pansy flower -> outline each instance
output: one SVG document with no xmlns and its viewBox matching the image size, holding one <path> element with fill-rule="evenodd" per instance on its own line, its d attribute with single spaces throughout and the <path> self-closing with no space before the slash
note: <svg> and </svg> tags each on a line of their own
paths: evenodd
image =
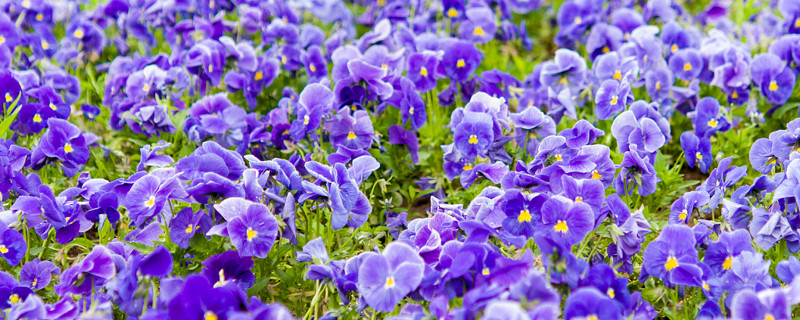
<svg viewBox="0 0 800 320">
<path fill-rule="evenodd" d="M 227 234 L 230 238 L 233 245 L 242 257 L 251 256 L 262 258 L 266 257 L 276 239 L 278 232 L 278 223 L 276 219 L 265 205 L 258 203 L 254 203 L 248 200 L 241 198 L 229 198 L 214 206 L 214 207 L 227 222 Z"/>
<path fill-rule="evenodd" d="M 532 194 L 529 192 L 521 192 L 517 189 L 511 189 L 504 194 L 503 199 L 506 205 L 502 207 L 506 217 L 502 222 L 503 229 L 514 235 L 524 236 L 528 238 L 532 237 L 536 228 L 540 227 L 542 223 L 542 205 L 548 198 L 543 194 Z"/>
<path fill-rule="evenodd" d="M 718 276 L 722 275 L 733 267 L 734 258 L 743 252 L 747 251 L 752 252 L 756 252 L 751 244 L 751 237 L 747 231 L 742 229 L 731 232 L 724 232 L 720 235 L 719 240 L 711 243 L 708 248 L 704 257 L 704 261 Z"/>
<path fill-rule="evenodd" d="M 782 104 L 786 102 L 792 94 L 795 86 L 796 76 L 779 57 L 771 53 L 763 53 L 756 56 L 750 66 L 750 73 L 754 83 L 758 86 L 761 95 L 765 97 L 769 103 L 778 104 Z"/>
<path fill-rule="evenodd" d="M 8 227 L 2 222 L 0 222 L 0 257 L 3 257 L 10 266 L 15 266 L 20 262 L 27 252 L 27 244 L 21 233 Z"/>
<path fill-rule="evenodd" d="M 365 302 L 374 309 L 381 312 L 391 312 L 400 301 L 419 286 L 422 280 L 425 265 L 422 259 L 414 249 L 401 242 L 393 242 L 388 244 L 381 254 L 371 253 L 365 253 L 358 271 L 358 289 Z"/>
<path fill-rule="evenodd" d="M 601 22 L 593 25 L 586 40 L 586 49 L 591 59 L 596 61 L 598 57 L 607 53 L 613 53 L 620 47 L 623 41 L 623 32 L 618 27 Z"/>
<path fill-rule="evenodd" d="M 30 286 L 33 290 L 40 290 L 48 286 L 51 280 L 52 274 L 59 275 L 61 271 L 52 261 L 42 261 L 37 257 L 23 265 L 20 271 L 20 281 L 22 284 Z"/>
<path fill-rule="evenodd" d="M 656 277 L 669 284 L 674 284 L 676 283 L 685 284 L 694 282 L 692 278 L 699 277 L 702 273 L 702 269 L 696 266 L 698 262 L 698 256 L 695 247 L 695 238 L 691 228 L 685 225 L 679 224 L 672 224 L 664 227 L 658 237 L 646 247 L 643 255 L 644 263 L 642 276 L 648 275 Z"/>
<path fill-rule="evenodd" d="M 608 119 L 620 112 L 625 110 L 626 106 L 633 102 L 635 98 L 634 97 L 628 82 L 624 80 L 620 81 L 611 79 L 602 82 L 595 96 L 595 113 L 599 119 Z"/>
<path fill-rule="evenodd" d="M 341 146 L 353 149 L 368 149 L 371 145 L 374 138 L 374 131 L 371 120 L 366 110 L 356 110 L 351 116 L 349 108 L 343 106 L 333 118 L 325 122 L 325 127 L 330 134 L 331 145 L 335 148 Z"/>
<path fill-rule="evenodd" d="M 776 166 L 780 166 L 778 158 L 773 154 L 772 147 L 772 140 L 765 138 L 761 138 L 756 140 L 751 147 L 749 154 L 750 164 L 755 170 L 764 174 L 768 174 Z"/>
<path fill-rule="evenodd" d="M 454 140 L 455 145 L 461 153 L 465 155 L 468 159 L 473 160 L 478 156 L 483 156 L 494 140 L 492 117 L 488 113 L 465 111 L 461 122 L 455 127 Z"/>
<path fill-rule="evenodd" d="M 492 10 L 487 7 L 478 6 L 467 8 L 465 13 L 466 19 L 462 21 L 459 27 L 459 34 L 461 39 L 469 40 L 475 43 L 486 43 L 492 40 L 497 30 L 497 24 L 495 16 Z"/>
<path fill-rule="evenodd" d="M 593 287 L 584 287 L 574 291 L 567 297 L 564 308 L 564 319 L 621 319 L 623 310 L 617 302 L 606 293 L 602 293 L 597 289 Z"/>
<path fill-rule="evenodd" d="M 466 82 L 478 67 L 483 59 L 483 55 L 475 46 L 472 42 L 461 40 L 451 41 L 445 48 L 445 52 L 441 63 L 445 73 L 449 78 L 456 82 Z"/>
<path fill-rule="evenodd" d="M 704 173 L 707 172 L 713 162 L 712 147 L 709 137 L 698 138 L 693 131 L 687 131 L 682 133 L 680 138 L 681 146 L 684 151 L 684 156 L 687 164 L 690 168 L 699 167 L 700 171 Z"/>
<path fill-rule="evenodd" d="M 711 137 L 718 131 L 727 131 L 730 127 L 730 123 L 726 115 L 722 114 L 721 106 L 720 106 L 719 101 L 712 97 L 704 97 L 697 103 L 696 110 L 689 114 L 698 137 Z"/>
<path fill-rule="evenodd" d="M 695 79 L 699 76 L 705 66 L 703 59 L 698 50 L 693 48 L 685 48 L 677 51 L 670 57 L 668 66 L 675 76 L 676 78 L 687 81 Z"/>
<path fill-rule="evenodd" d="M 594 215 L 590 206 L 580 201 L 574 201 L 561 196 L 553 196 L 542 204 L 541 212 L 542 218 L 542 226 L 539 232 L 546 235 L 553 241 L 567 248 L 581 241 L 594 228 Z"/>
<path fill-rule="evenodd" d="M 672 204 L 669 219 L 669 224 L 686 224 L 688 225 L 695 210 L 696 209 L 700 209 L 708 204 L 709 197 L 707 192 L 700 190 L 702 191 L 691 191 L 686 193 Z"/>
<path fill-rule="evenodd" d="M 37 147 L 32 150 L 31 159 L 31 164 L 35 169 L 39 169 L 48 163 L 53 161 L 60 160 L 60 165 L 65 175 L 69 177 L 74 176 L 88 160 L 89 156 L 89 149 L 83 134 L 76 126 L 65 120 L 57 118 L 50 118 L 48 121 L 48 129 L 42 136 Z"/>
</svg>

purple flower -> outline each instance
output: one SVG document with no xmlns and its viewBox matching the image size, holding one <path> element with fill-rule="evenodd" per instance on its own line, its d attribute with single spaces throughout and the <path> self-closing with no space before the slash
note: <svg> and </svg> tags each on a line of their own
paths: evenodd
<svg viewBox="0 0 800 320">
<path fill-rule="evenodd" d="M 138 226 L 142 226 L 150 219 L 161 213 L 172 194 L 178 190 L 178 180 L 173 177 L 164 180 L 160 177 L 152 174 L 148 174 L 135 181 L 128 192 L 125 198 L 125 205 L 127 212 L 131 219 L 131 223 Z"/>
<path fill-rule="evenodd" d="M 320 84 L 308 84 L 300 94 L 298 101 L 298 105 L 295 110 L 297 117 L 292 123 L 289 131 L 294 139 L 298 141 L 304 139 L 307 135 L 312 134 L 318 129 L 323 117 L 331 112 L 333 105 L 333 94 L 329 88 Z"/>
<path fill-rule="evenodd" d="M 625 80 L 620 81 L 611 79 L 602 82 L 595 96 L 595 113 L 599 119 L 608 119 L 617 113 L 623 111 L 628 104 L 632 103 L 635 99 L 631 90 L 629 83 Z"/>
<path fill-rule="evenodd" d="M 542 204 L 547 200 L 547 196 L 540 194 L 532 194 L 528 192 L 521 192 L 517 189 L 512 189 L 503 194 L 503 200 L 506 204 L 502 208 L 506 218 L 502 221 L 503 229 L 507 231 L 513 235 L 522 236 L 529 238 L 533 237 L 535 229 L 542 225 Z"/>
<path fill-rule="evenodd" d="M 59 279 L 60 283 L 54 286 L 55 293 L 60 296 L 64 296 L 68 294 L 85 295 L 89 295 L 98 288 L 102 287 L 105 282 L 112 279 L 116 274 L 116 267 L 112 257 L 111 251 L 103 245 L 98 245 L 93 248 L 91 252 L 87 255 L 78 263 L 63 272 Z"/>
<path fill-rule="evenodd" d="M 437 54 L 431 51 L 424 51 L 410 54 L 407 59 L 408 63 L 407 76 L 414 84 L 416 89 L 421 92 L 427 92 L 436 87 L 437 82 L 437 78 L 441 77 L 442 70 L 441 69 L 442 66 L 438 57 Z"/>
<path fill-rule="evenodd" d="M 598 23 L 592 27 L 586 41 L 586 49 L 591 59 L 597 61 L 598 57 L 607 53 L 616 54 L 615 51 L 623 44 L 623 32 L 618 27 L 610 25 L 606 23 Z"/>
<path fill-rule="evenodd" d="M 542 227 L 539 232 L 564 247 L 569 248 L 573 245 L 581 241 L 594 228 L 594 215 L 590 206 L 580 201 L 575 202 L 562 196 L 553 196 L 542 204 L 541 212 L 542 220 Z"/>
<path fill-rule="evenodd" d="M 365 302 L 374 309 L 381 312 L 391 312 L 400 301 L 419 286 L 422 280 L 424 269 L 424 263 L 421 257 L 409 246 L 401 242 L 392 242 L 386 246 L 382 254 L 370 253 L 365 253 L 358 271 L 358 289 Z"/>
<path fill-rule="evenodd" d="M 38 258 L 35 259 L 24 264 L 19 274 L 21 284 L 29 286 L 35 290 L 40 290 L 48 286 L 51 280 L 52 274 L 59 275 L 61 271 L 53 262 L 47 261 L 42 261 Z"/>
<path fill-rule="evenodd" d="M 28 247 L 21 233 L 13 229 L 8 228 L 3 222 L 0 222 L 0 254 L 10 266 L 16 266 L 24 257 L 27 251 Z"/>
<path fill-rule="evenodd" d="M 763 291 L 757 293 L 751 289 L 747 289 L 736 292 L 730 302 L 731 308 L 731 315 L 732 319 L 766 319 L 785 320 L 792 319 L 791 307 L 794 303 L 791 301 L 796 298 L 789 297 L 784 291 L 777 289 L 771 289 Z"/>
<path fill-rule="evenodd" d="M 607 294 L 601 292 L 597 289 L 593 287 L 583 287 L 574 291 L 567 297 L 564 308 L 564 319 L 622 319 L 622 311 L 618 303 Z"/>
<path fill-rule="evenodd" d="M 695 238 L 692 229 L 686 225 L 678 224 L 679 225 L 672 224 L 664 227 L 658 237 L 645 248 L 644 255 L 643 271 L 642 275 L 648 275 L 656 277 L 668 284 L 680 284 L 684 285 L 693 282 L 692 278 L 699 277 L 702 272 L 700 268 L 696 266 L 698 262 L 698 257 L 695 248 Z"/>
<path fill-rule="evenodd" d="M 204 268 L 201 273 L 204 278 L 214 287 L 223 287 L 230 283 L 234 283 L 243 289 L 250 288 L 255 281 L 255 276 L 251 270 L 254 265 L 252 257 L 243 257 L 235 251 L 227 251 L 222 253 L 211 256 L 202 263 Z"/>
<path fill-rule="evenodd" d="M 230 238 L 233 245 L 243 257 L 253 256 L 265 259 L 276 239 L 278 232 L 278 223 L 276 219 L 265 205 L 252 202 L 243 198 L 229 198 L 214 206 L 214 207 L 226 221 L 227 234 Z"/>
<path fill-rule="evenodd" d="M 645 72 L 645 85 L 648 94 L 653 101 L 662 101 L 669 98 L 670 92 L 675 81 L 675 77 L 668 67 L 656 67 Z"/>
<path fill-rule="evenodd" d="M 397 125 L 394 125 L 388 128 L 389 139 L 389 143 L 393 145 L 406 145 L 411 156 L 412 162 L 415 164 L 417 164 L 419 160 L 418 154 L 419 148 L 419 144 L 417 136 L 414 131 L 406 130 L 401 126 Z"/>
<path fill-rule="evenodd" d="M 487 43 L 493 39 L 497 30 L 497 24 L 495 16 L 493 12 L 490 8 L 480 6 L 467 8 L 465 13 L 466 19 L 462 21 L 459 27 L 459 34 L 461 39 L 469 40 L 475 43 Z"/>
<path fill-rule="evenodd" d="M 462 121 L 455 127 L 453 140 L 456 148 L 472 162 L 478 155 L 483 156 L 486 152 L 494 140 L 493 125 L 492 117 L 488 113 L 464 111 Z"/>
<path fill-rule="evenodd" d="M 367 149 L 371 146 L 374 136 L 374 131 L 371 120 L 368 113 L 364 110 L 356 110 L 351 117 L 349 108 L 344 107 L 330 120 L 326 121 L 325 127 L 330 134 L 331 145 L 335 148 L 341 146 L 353 149 Z"/>
<path fill-rule="evenodd" d="M 701 172 L 706 173 L 713 162 L 713 156 L 711 152 L 711 143 L 708 137 L 699 138 L 691 131 L 682 132 L 680 139 L 681 147 L 684 151 L 684 155 L 687 165 L 691 168 L 698 166 Z"/>
<path fill-rule="evenodd" d="M 715 98 L 709 97 L 704 97 L 697 103 L 696 110 L 690 114 L 695 131 L 699 137 L 711 137 L 718 131 L 726 131 L 730 128 L 730 124 L 726 116 L 721 113 L 721 108 L 719 102 Z"/>
<path fill-rule="evenodd" d="M 190 208 L 184 208 L 176 214 L 176 216 L 169 222 L 170 233 L 169 231 L 170 238 L 178 247 L 186 249 L 189 245 L 191 239 L 198 231 L 207 230 L 211 227 L 212 222 L 210 217 L 202 211 L 195 212 Z"/>
<path fill-rule="evenodd" d="M 568 88 L 581 88 L 585 85 L 587 78 L 587 70 L 586 61 L 577 52 L 566 49 L 558 49 L 553 60 L 545 62 L 541 72 L 540 79 L 541 83 L 552 88 L 557 91 Z"/>
<path fill-rule="evenodd" d="M 750 234 L 745 230 L 740 229 L 732 232 L 723 232 L 720 236 L 719 240 L 711 243 L 708 248 L 705 255 L 704 262 L 719 276 L 721 276 L 733 267 L 734 258 L 743 252 L 756 252 L 752 246 Z"/>
<path fill-rule="evenodd" d="M 774 246 L 780 240 L 785 239 L 790 251 L 797 252 L 800 247 L 800 237 L 795 229 L 793 229 L 786 218 L 779 209 L 774 209 L 766 210 L 762 208 L 754 207 L 752 213 L 753 217 L 749 227 L 750 232 L 756 244 L 764 250 L 768 250 Z"/>
<path fill-rule="evenodd" d="M 775 166 L 779 165 L 779 160 L 773 153 L 773 145 L 772 140 L 766 138 L 762 138 L 755 141 L 751 147 L 749 154 L 749 158 L 751 165 L 755 170 L 764 174 L 769 174 Z"/>
<path fill-rule="evenodd" d="M 198 274 L 194 274 L 187 277 L 182 287 L 168 303 L 168 312 L 170 318 L 179 318 L 195 320 L 214 319 L 224 319 L 229 312 L 240 306 L 244 303 L 242 295 L 245 293 L 240 289 L 232 285 L 213 287 L 209 280 L 203 276 Z"/>
<path fill-rule="evenodd" d="M 672 204 L 669 219 L 669 224 L 689 224 L 690 221 L 695 209 L 700 209 L 708 204 L 709 197 L 707 192 L 700 190 L 702 191 L 693 191 L 685 193 L 682 197 L 679 198 Z"/>
<path fill-rule="evenodd" d="M 620 152 L 635 151 L 640 152 L 653 153 L 665 145 L 669 136 L 668 125 L 665 133 L 657 122 L 661 122 L 663 118 L 652 119 L 650 114 L 643 113 L 637 115 L 632 105 L 631 110 L 625 111 L 614 119 L 611 128 L 612 135 L 616 138 Z"/>
<path fill-rule="evenodd" d="M 661 180 L 657 176 L 654 168 L 649 159 L 640 155 L 635 151 L 628 151 L 623 154 L 623 159 L 620 165 L 622 169 L 613 181 L 613 185 L 618 195 L 631 195 L 634 189 L 638 190 L 639 195 L 644 196 L 651 194 L 655 191 L 657 182 Z"/>
<path fill-rule="evenodd" d="M 48 129 L 42 136 L 36 148 L 33 149 L 31 155 L 31 164 L 34 169 L 40 169 L 48 163 L 54 162 L 58 160 L 63 171 L 67 177 L 71 177 L 75 175 L 88 160 L 90 155 L 87 143 L 79 128 L 65 120 L 51 117 L 48 121 Z"/>
<path fill-rule="evenodd" d="M 472 42 L 461 40 L 451 41 L 446 47 L 442 62 L 443 68 L 446 75 L 455 82 L 466 82 L 478 67 L 483 59 L 483 55 L 475 46 Z"/>
<path fill-rule="evenodd" d="M 677 78 L 682 80 L 689 81 L 697 78 L 705 67 L 703 59 L 698 50 L 693 48 L 685 48 L 677 51 L 669 58 L 669 67 L 675 76 Z"/>
<path fill-rule="evenodd" d="M 796 80 L 796 76 L 779 57 L 771 53 L 764 53 L 756 56 L 750 66 L 750 73 L 754 83 L 758 86 L 761 94 L 766 98 L 769 103 L 778 104 L 784 104 L 789 99 L 793 92 Z"/>
</svg>

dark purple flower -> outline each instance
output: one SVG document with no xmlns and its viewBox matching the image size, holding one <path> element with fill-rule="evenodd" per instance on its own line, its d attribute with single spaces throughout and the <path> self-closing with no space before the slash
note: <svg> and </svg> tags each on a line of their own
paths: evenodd
<svg viewBox="0 0 800 320">
<path fill-rule="evenodd" d="M 622 169 L 613 181 L 613 185 L 618 195 L 631 195 L 636 188 L 641 196 L 645 196 L 655 192 L 657 182 L 661 180 L 657 176 L 654 168 L 649 159 L 643 157 L 636 151 L 628 151 L 623 154 L 623 159 L 620 165 Z"/>
<path fill-rule="evenodd" d="M 527 238 L 533 237 L 535 229 L 541 227 L 542 223 L 542 204 L 547 200 L 547 196 L 540 194 L 532 194 L 529 192 L 521 192 L 517 189 L 511 189 L 504 194 L 503 199 L 506 205 L 502 208 L 506 218 L 502 221 L 503 229 L 514 235 L 523 236 Z"/>
<path fill-rule="evenodd" d="M 30 287 L 35 290 L 40 290 L 48 286 L 51 280 L 52 274 L 59 275 L 61 271 L 53 262 L 47 261 L 42 261 L 38 258 L 34 258 L 34 260 L 25 263 L 19 273 L 21 283 Z"/>
<path fill-rule="evenodd" d="M 669 219 L 669 224 L 689 224 L 690 221 L 695 209 L 700 209 L 707 205 L 709 198 L 708 193 L 702 191 L 691 191 L 686 193 L 672 204 Z"/>
<path fill-rule="evenodd" d="M 692 119 L 693 125 L 698 136 L 707 138 L 713 136 L 718 131 L 727 131 L 730 127 L 730 123 L 726 115 L 723 114 L 719 103 L 715 98 L 709 97 L 705 97 L 698 101 L 695 112 L 688 114 Z"/>
<path fill-rule="evenodd" d="M 397 125 L 394 125 L 388 128 L 389 139 L 389 143 L 393 145 L 406 145 L 409 151 L 413 163 L 417 164 L 419 160 L 418 154 L 419 148 L 419 144 L 417 136 L 414 131 L 406 130 L 401 126 Z"/>
<path fill-rule="evenodd" d="M 13 229 L 9 228 L 2 222 L 0 222 L 0 254 L 10 266 L 16 266 L 26 254 L 28 247 L 21 233 Z"/>
<path fill-rule="evenodd" d="M 668 225 L 664 227 L 658 237 L 645 248 L 643 259 L 644 259 L 643 270 L 646 269 L 646 274 L 652 276 L 656 277 L 669 284 L 686 284 L 692 281 L 692 277 L 699 277 L 703 270 L 696 266 L 698 262 L 697 252 L 695 248 L 695 238 L 693 234 L 692 229 L 685 225 L 679 224 L 677 225 Z"/>
<path fill-rule="evenodd" d="M 597 289 L 593 287 L 583 287 L 574 291 L 567 297 L 564 308 L 564 319 L 622 319 L 622 310 L 620 307 L 609 295 L 601 292 Z"/>
<path fill-rule="evenodd" d="M 253 284 L 255 280 L 255 276 L 251 270 L 254 265 L 252 257 L 242 257 L 235 251 L 227 251 L 223 253 L 214 255 L 203 261 L 203 267 L 202 274 L 213 287 L 222 287 L 230 283 L 234 283 L 244 289 L 250 288 Z"/>
<path fill-rule="evenodd" d="M 330 134 L 331 145 L 335 148 L 341 146 L 353 149 L 368 149 L 371 145 L 374 138 L 374 131 L 371 120 L 366 110 L 356 110 L 351 116 L 349 108 L 345 107 L 338 111 L 338 112 L 332 119 L 325 122 L 325 127 Z"/>
</svg>

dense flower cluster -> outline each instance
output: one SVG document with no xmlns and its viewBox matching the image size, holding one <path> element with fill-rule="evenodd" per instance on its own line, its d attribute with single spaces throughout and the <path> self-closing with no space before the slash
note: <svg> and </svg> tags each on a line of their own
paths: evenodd
<svg viewBox="0 0 800 320">
<path fill-rule="evenodd" d="M 800 93 L 800 3 L 795 0 L 762 1 L 714 0 L 702 7 L 690 1 L 396 0 L 109 0 L 85 2 L 56 0 L 0 0 L 0 196 L 0 316 L 5 319 L 348 319 L 362 317 L 397 319 L 792 319 L 800 316 L 800 124 L 796 116 Z"/>
</svg>

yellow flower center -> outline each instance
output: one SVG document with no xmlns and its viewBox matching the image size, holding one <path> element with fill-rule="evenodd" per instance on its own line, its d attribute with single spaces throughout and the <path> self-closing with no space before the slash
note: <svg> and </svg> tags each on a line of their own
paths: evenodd
<svg viewBox="0 0 800 320">
<path fill-rule="evenodd" d="M 490 272 L 489 268 L 483 268 L 481 273 L 485 276 L 490 274 Z"/>
<path fill-rule="evenodd" d="M 778 90 L 778 86 L 776 81 L 774 80 L 772 81 L 771 81 L 769 85 L 769 89 L 770 91 L 774 91 Z"/>
<path fill-rule="evenodd" d="M 478 143 L 478 139 L 476 135 L 470 135 L 469 140 L 468 138 L 468 143 L 471 144 L 476 144 Z"/>
<path fill-rule="evenodd" d="M 468 163 L 462 168 L 464 171 L 471 170 L 473 169 L 473 166 L 469 163 Z"/>
<path fill-rule="evenodd" d="M 49 43 L 47 41 L 43 40 L 42 39 L 41 44 L 42 49 L 47 50 L 49 49 Z"/>
<path fill-rule="evenodd" d="M 423 68 L 422 66 L 419 72 L 420 75 L 424 76 L 428 76 L 428 72 L 427 68 L 423 66 Z"/>
<path fill-rule="evenodd" d="M 73 32 L 73 36 L 76 38 L 83 38 L 85 34 L 82 28 L 78 28 Z"/>
<path fill-rule="evenodd" d="M 356 105 L 351 105 L 350 108 L 352 111 L 356 111 L 357 107 Z"/>
<path fill-rule="evenodd" d="M 696 152 L 696 156 L 697 160 L 702 160 L 703 158 L 702 154 L 700 152 Z"/>
<path fill-rule="evenodd" d="M 556 154 L 555 156 L 555 160 L 558 161 L 562 161 L 563 159 L 561 155 L 560 154 Z"/>
<path fill-rule="evenodd" d="M 20 298 L 18 294 L 12 294 L 9 298 L 9 302 L 12 304 L 17 304 L 20 300 Z"/>
<path fill-rule="evenodd" d="M 450 8 L 447 12 L 447 16 L 451 18 L 457 17 L 458 15 L 459 14 L 457 10 L 453 8 Z"/>
<path fill-rule="evenodd" d="M 209 65 L 208 70 L 209 73 L 213 72 L 213 65 Z"/>
<path fill-rule="evenodd" d="M 204 320 L 218 320 L 218 316 L 211 311 L 207 311 L 204 315 Z"/>
<path fill-rule="evenodd" d="M 573 21 L 575 25 L 576 24 L 580 24 L 582 22 L 582 18 L 580 17 L 575 17 Z"/>
<path fill-rule="evenodd" d="M 602 49 L 603 54 L 604 53 L 606 53 L 610 52 L 610 48 L 608 46 L 604 46 Z"/>
<path fill-rule="evenodd" d="M 800 28 L 800 18 L 797 18 L 794 22 L 794 27 L 796 28 Z"/>
<path fill-rule="evenodd" d="M 614 95 L 616 96 L 612 96 L 612 99 L 610 103 L 612 105 L 617 105 L 618 101 L 618 96 Z"/>
<path fill-rule="evenodd" d="M 281 58 L 281 62 L 284 64 L 288 63 L 287 62 L 287 57 L 284 55 L 282 55 Z"/>
<path fill-rule="evenodd" d="M 28 0 L 23 0 L 21 3 L 22 6 L 27 9 L 28 8 L 30 8 L 31 4 L 32 3 Z"/>
<path fill-rule="evenodd" d="M 620 70 L 616 70 L 613 76 L 613 78 L 617 80 L 621 80 L 622 78 L 621 72 Z"/>
<path fill-rule="evenodd" d="M 388 65 L 386 64 L 382 64 L 381 67 L 381 69 L 388 69 Z"/>
<path fill-rule="evenodd" d="M 0 45 L 4 44 L 6 42 L 6 38 L 4 36 L 0 35 Z"/>
<path fill-rule="evenodd" d="M 393 288 L 396 284 L 394 278 L 391 276 L 389 276 L 386 281 L 385 286 L 385 288 Z"/>
<path fill-rule="evenodd" d="M 154 196 L 150 196 L 150 198 L 149 199 L 145 201 L 145 206 L 148 208 L 150 208 L 154 206 L 154 200 L 155 200 Z"/>
<path fill-rule="evenodd" d="M 350 131 L 347 136 L 348 141 L 349 140 L 353 140 L 352 139 L 356 138 L 356 134 L 352 131 Z"/>
<path fill-rule="evenodd" d="M 688 71 L 692 70 L 692 65 L 688 62 L 684 64 L 683 69 L 684 71 Z"/>
<path fill-rule="evenodd" d="M 579 196 L 575 198 L 574 202 L 583 202 L 583 201 L 582 197 Z"/>
<path fill-rule="evenodd" d="M 526 222 L 530 222 L 532 218 L 532 217 L 528 209 L 525 209 L 521 210 L 519 215 L 517 219 L 519 223 Z"/>
<path fill-rule="evenodd" d="M 474 28 L 473 35 L 480 36 L 484 35 L 485 33 L 485 32 L 482 27 L 478 26 L 477 26 Z"/>
<path fill-rule="evenodd" d="M 714 128 L 718 125 L 718 121 L 717 120 L 712 118 L 707 123 L 708 126 L 712 128 Z"/>
<path fill-rule="evenodd" d="M 409 109 L 409 114 L 413 115 L 414 113 L 414 109 L 415 108 L 411 107 Z"/>
<path fill-rule="evenodd" d="M 149 92 L 149 86 L 148 84 L 144 84 L 142 88 L 142 91 L 146 92 L 145 93 Z"/>
<path fill-rule="evenodd" d="M 0 245 L 0 254 L 5 254 L 9 252 L 9 250 L 5 245 L 1 244 Z"/>
<path fill-rule="evenodd" d="M 559 232 L 564 233 L 568 232 L 569 229 L 567 223 L 563 220 L 559 220 L 555 226 L 554 227 L 555 231 Z"/>
<path fill-rule="evenodd" d="M 775 318 L 772 313 L 768 313 L 764 316 L 764 320 L 775 320 Z"/>
<path fill-rule="evenodd" d="M 613 299 L 614 297 L 615 299 L 615 292 L 613 288 L 608 288 L 607 293 L 608 296 Z"/>
<path fill-rule="evenodd" d="M 702 283 L 703 290 L 704 289 L 707 291 L 711 290 L 710 289 L 709 285 L 704 281 Z"/>
<path fill-rule="evenodd" d="M 49 108 L 54 111 L 58 110 L 57 109 L 57 106 L 55 104 L 51 102 L 49 105 Z"/>
<path fill-rule="evenodd" d="M 731 256 L 728 256 L 723 263 L 723 269 L 726 270 L 731 269 L 733 260 Z"/>
<path fill-rule="evenodd" d="M 259 81 L 257 80 L 262 80 L 263 78 L 263 72 L 259 71 L 254 75 L 254 80 Z"/>
<path fill-rule="evenodd" d="M 185 230 L 185 234 L 186 233 L 188 234 L 193 232 L 194 230 L 194 226 L 190 224 L 190 226 L 189 224 Z"/>
<path fill-rule="evenodd" d="M 36 123 L 40 123 L 42 120 L 41 116 L 39 114 L 35 114 L 33 118 L 33 121 Z"/>
<path fill-rule="evenodd" d="M 74 151 L 74 149 L 69 142 L 64 145 L 64 149 L 65 153 L 69 153 L 73 151 Z"/>
<path fill-rule="evenodd" d="M 675 268 L 679 266 L 679 264 L 677 260 L 674 256 L 670 256 L 665 264 L 665 267 L 667 271 L 670 271 Z"/>
<path fill-rule="evenodd" d="M 317 69 L 315 65 L 313 63 L 309 65 L 309 70 L 312 72 L 316 72 Z"/>
<path fill-rule="evenodd" d="M 679 215 L 679 219 L 681 220 L 685 220 L 688 214 L 687 210 L 685 208 Z"/>
<path fill-rule="evenodd" d="M 648 55 L 644 55 L 642 59 L 643 59 L 643 62 L 647 62 L 648 60 Z"/>
<path fill-rule="evenodd" d="M 657 90 L 661 90 L 662 87 L 660 81 L 657 81 L 655 84 L 655 86 Z"/>
<path fill-rule="evenodd" d="M 6 102 L 9 103 L 13 101 L 13 99 L 11 95 L 7 92 L 4 97 Z"/>
<path fill-rule="evenodd" d="M 251 240 L 259 234 L 254 230 L 253 229 L 248 227 L 246 234 L 247 236 L 247 241 L 253 241 Z"/>
<path fill-rule="evenodd" d="M 734 91 L 731 95 L 732 98 L 735 99 L 739 98 L 739 96 L 738 92 Z"/>
<path fill-rule="evenodd" d="M 35 287 L 37 285 L 38 281 L 38 279 L 34 278 L 33 283 L 32 281 L 32 286 Z"/>
<path fill-rule="evenodd" d="M 586 317 L 586 320 L 599 320 L 598 316 L 597 316 L 593 314 L 594 315 L 590 315 Z"/>
<path fill-rule="evenodd" d="M 466 65 L 466 63 L 465 63 L 464 59 L 458 59 L 457 62 L 456 66 L 459 68 L 465 67 Z"/>
<path fill-rule="evenodd" d="M 603 176 L 596 171 L 598 170 L 593 170 L 592 173 L 592 179 L 601 179 L 602 177 Z"/>
<path fill-rule="evenodd" d="M 305 115 L 303 119 L 304 119 L 303 121 L 304 125 L 308 125 L 309 121 L 309 115 Z"/>
<path fill-rule="evenodd" d="M 44 17 L 43 18 L 43 14 L 39 13 L 38 13 L 35 18 L 36 18 L 37 21 L 42 21 Z"/>
<path fill-rule="evenodd" d="M 670 49 L 670 51 L 674 53 L 677 49 L 678 51 L 678 47 L 677 44 L 673 44 Z"/>
</svg>

